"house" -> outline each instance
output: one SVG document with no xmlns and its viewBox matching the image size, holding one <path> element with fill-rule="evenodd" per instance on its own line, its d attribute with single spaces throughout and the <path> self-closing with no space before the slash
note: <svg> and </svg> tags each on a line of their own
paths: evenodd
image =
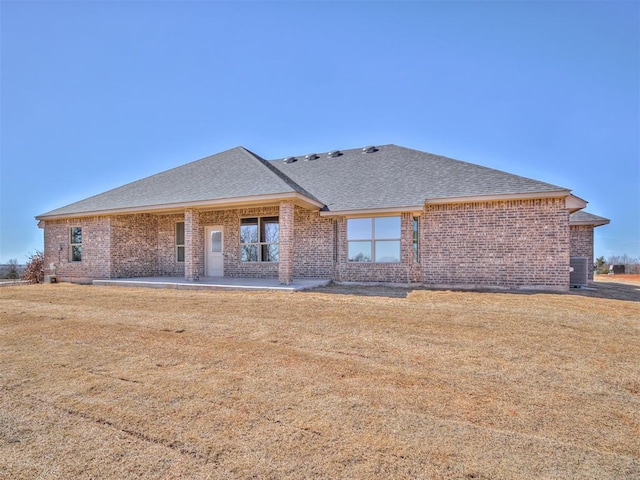
<svg viewBox="0 0 640 480">
<path fill-rule="evenodd" d="M 394 145 L 295 156 L 268 161 L 240 146 L 120 187 L 35 217 L 44 231 L 45 265 L 53 264 L 60 279 L 82 283 L 97 279 L 157 276 L 184 276 L 188 281 L 210 276 L 274 278 L 287 285 L 296 277 L 332 279 L 337 282 L 378 282 L 461 288 L 490 287 L 566 290 L 569 286 L 570 257 L 587 257 L 590 266 L 593 262 L 593 229 L 610 221 L 583 211 L 587 203 L 564 188 L 489 168 Z"/>
</svg>

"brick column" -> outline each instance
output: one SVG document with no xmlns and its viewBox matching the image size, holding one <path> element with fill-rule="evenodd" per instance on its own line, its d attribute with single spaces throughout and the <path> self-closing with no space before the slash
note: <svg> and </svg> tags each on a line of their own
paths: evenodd
<svg viewBox="0 0 640 480">
<path fill-rule="evenodd" d="M 192 209 L 187 209 L 185 212 L 185 279 L 191 281 L 195 281 L 199 280 L 199 255 L 200 251 L 199 246 L 200 242 L 199 225 L 199 215 Z"/>
<path fill-rule="evenodd" d="M 293 282 L 294 250 L 294 203 L 287 201 L 280 202 L 279 213 L 279 282 L 287 286 Z"/>
</svg>

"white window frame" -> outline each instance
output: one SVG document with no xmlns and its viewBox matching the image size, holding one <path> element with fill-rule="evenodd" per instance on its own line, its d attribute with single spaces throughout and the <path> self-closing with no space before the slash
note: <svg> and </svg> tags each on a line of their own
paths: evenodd
<svg viewBox="0 0 640 480">
<path fill-rule="evenodd" d="M 347 259 L 349 263 L 368 263 L 391 264 L 402 263 L 402 217 L 398 215 L 392 216 L 351 217 L 347 219 Z M 397 218 L 399 222 L 399 228 L 398 237 L 376 237 L 375 227 L 376 219 L 380 219 L 382 218 Z M 398 260 L 390 261 L 376 261 L 376 245 L 382 242 L 398 242 Z M 371 234 L 369 238 L 363 238 L 349 239 L 349 222 L 354 220 L 369 220 L 371 224 Z M 370 244 L 371 259 L 367 260 L 351 260 L 349 253 L 349 245 L 352 243 L 364 243 L 367 242 Z"/>
<path fill-rule="evenodd" d="M 416 216 L 412 216 L 412 259 L 413 263 L 419 263 L 420 261 L 419 249 L 420 245 L 420 217 Z"/>
<path fill-rule="evenodd" d="M 180 221 L 175 223 L 174 233 L 176 261 L 179 263 L 184 263 L 186 255 L 185 244 L 185 238 L 186 234 L 185 227 L 185 221 Z M 182 243 L 179 242 L 178 227 L 182 223 Z M 182 252 L 182 260 L 181 258 L 180 252 Z"/>
<path fill-rule="evenodd" d="M 70 262 L 76 263 L 82 261 L 83 254 L 83 250 L 82 241 L 83 230 L 81 226 L 72 226 L 69 230 L 69 239 L 70 245 L 69 256 Z M 74 230 L 79 230 L 80 242 L 74 242 Z M 76 259 L 75 252 L 79 252 L 79 258 Z"/>
</svg>

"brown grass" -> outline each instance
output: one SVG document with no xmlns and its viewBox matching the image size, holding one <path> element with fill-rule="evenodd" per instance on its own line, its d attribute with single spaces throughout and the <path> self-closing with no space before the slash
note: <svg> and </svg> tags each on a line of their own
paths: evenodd
<svg viewBox="0 0 640 480">
<path fill-rule="evenodd" d="M 340 288 L 332 287 L 309 293 L 215 293 L 146 289 L 93 287 L 61 284 L 7 287 L 0 289 L 0 477 L 13 479 L 126 478 L 450 478 L 479 479 L 522 478 L 640 478 L 640 298 L 637 287 L 627 284 L 622 300 L 588 296 L 593 290 L 562 295 Z"/>
</svg>

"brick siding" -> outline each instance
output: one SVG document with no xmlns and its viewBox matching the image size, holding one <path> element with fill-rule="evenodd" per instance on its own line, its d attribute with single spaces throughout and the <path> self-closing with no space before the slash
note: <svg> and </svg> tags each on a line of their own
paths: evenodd
<svg viewBox="0 0 640 480">
<path fill-rule="evenodd" d="M 569 289 L 569 254 L 587 256 L 593 261 L 593 227 L 577 227 L 570 228 L 564 198 L 438 205 L 426 205 L 419 219 L 419 263 L 413 261 L 412 245 L 413 213 L 407 212 L 401 215 L 401 263 L 365 263 L 347 262 L 347 217 L 322 217 L 319 212 L 293 206 L 293 277 L 331 278 L 340 282 L 420 283 L 434 287 L 484 287 Z M 286 217 L 277 205 L 273 206 L 170 214 L 141 214 L 45 221 L 45 266 L 56 262 L 58 275 L 64 280 L 87 281 L 91 279 L 142 276 L 188 276 L 187 262 L 177 262 L 175 239 L 175 224 L 186 220 L 185 237 L 189 235 L 191 224 L 197 231 L 185 253 L 192 254 L 189 267 L 192 277 L 205 277 L 205 227 L 222 224 L 224 231 L 224 275 L 230 277 L 279 278 L 279 262 L 240 262 L 240 218 L 249 217 L 280 216 L 283 223 Z M 70 246 L 69 229 L 73 226 L 83 227 L 83 254 L 81 262 L 70 262 Z M 281 223 L 281 233 L 288 227 Z"/>
<path fill-rule="evenodd" d="M 150 214 L 136 214 L 134 215 L 122 215 L 110 217 L 111 221 L 111 269 L 110 276 L 114 278 L 123 278 L 153 276 L 158 275 L 158 219 L 156 215 Z"/>
<path fill-rule="evenodd" d="M 50 275 L 54 271 L 49 267 L 52 263 L 56 265 L 56 273 L 62 280 L 83 283 L 89 282 L 96 278 L 109 278 L 111 274 L 111 217 L 85 217 L 83 218 L 46 221 L 44 231 L 44 257 L 45 275 Z M 82 261 L 76 262 L 71 262 L 70 227 L 82 227 Z"/>
<path fill-rule="evenodd" d="M 176 223 L 180 222 L 184 222 L 184 214 L 173 214 L 169 215 L 157 215 L 157 230 L 158 234 L 157 249 L 157 254 L 158 276 L 170 276 L 185 277 L 185 262 L 178 262 L 175 238 L 176 230 Z"/>
<path fill-rule="evenodd" d="M 594 227 L 585 225 L 574 225 L 570 227 L 570 242 L 571 256 L 579 256 L 588 258 L 588 265 L 590 266 L 594 265 L 594 256 L 593 245 Z M 592 268 L 588 268 L 588 279 L 592 281 L 594 273 Z"/>
<path fill-rule="evenodd" d="M 444 286 L 467 287 L 477 286 L 521 288 L 569 289 L 569 224 L 564 199 L 544 199 L 440 205 L 426 205 L 424 210 L 421 237 L 423 247 L 421 251 L 424 284 L 432 286 Z"/>
</svg>

